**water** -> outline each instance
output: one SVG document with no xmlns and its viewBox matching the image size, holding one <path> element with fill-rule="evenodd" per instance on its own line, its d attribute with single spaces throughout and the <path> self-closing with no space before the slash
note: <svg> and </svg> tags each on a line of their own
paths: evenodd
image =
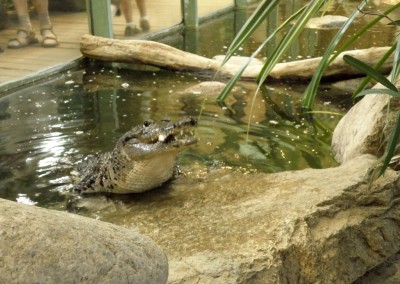
<svg viewBox="0 0 400 284">
<path fill-rule="evenodd" d="M 16 92 L 0 99 L 0 194 L 2 198 L 31 202 L 41 206 L 51 206 L 64 201 L 65 197 L 62 193 L 71 185 L 70 172 L 83 157 L 89 154 L 112 150 L 118 138 L 132 127 L 148 119 L 159 120 L 166 117 L 176 120 L 184 116 L 190 116 L 200 119 L 196 134 L 200 143 L 179 155 L 179 163 L 183 171 L 190 171 L 226 167 L 245 172 L 273 172 L 300 169 L 308 167 L 321 168 L 337 165 L 331 155 L 329 143 L 332 130 L 340 118 L 336 113 L 344 111 L 326 101 L 318 105 L 318 109 L 329 113 L 314 115 L 312 121 L 301 115 L 299 101 L 304 86 L 269 85 L 255 98 L 255 107 L 251 111 L 251 102 L 256 87 L 254 83 L 240 83 L 225 105 L 218 105 L 213 101 L 218 93 L 209 94 L 188 93 L 183 90 L 199 83 L 202 79 L 192 75 L 162 71 L 150 71 L 146 72 L 112 68 L 77 70 L 63 74 L 45 83 Z"/>
<path fill-rule="evenodd" d="M 186 89 L 211 78 L 150 68 L 139 70 L 88 65 L 51 78 L 40 84 L 0 97 L 0 197 L 25 203 L 65 210 L 67 195 L 65 193 L 71 185 L 70 172 L 85 155 L 112 150 L 118 138 L 132 127 L 148 119 L 158 120 L 169 117 L 172 121 L 188 115 L 199 119 L 196 135 L 200 142 L 178 156 L 178 162 L 186 176 L 205 174 L 222 168 L 243 174 L 258 172 L 274 172 L 312 168 L 324 168 L 337 165 L 331 153 L 330 142 L 332 131 L 346 110 L 336 98 L 322 87 L 314 115 L 300 114 L 300 99 L 306 85 L 296 84 L 267 84 L 254 100 L 254 108 L 251 107 L 256 87 L 255 83 L 241 82 L 232 95 L 228 97 L 224 105 L 219 105 L 214 102 L 217 92 L 204 94 L 185 92 Z M 240 26 L 240 16 L 229 14 L 201 27 L 199 31 L 199 40 L 192 51 L 208 57 L 224 53 L 232 38 L 236 27 Z M 320 55 L 321 49 L 328 41 L 328 32 L 306 31 L 303 38 L 288 54 L 285 60 Z M 361 47 L 366 44 L 386 45 L 390 37 L 381 30 L 372 30 L 367 40 L 361 41 Z M 238 54 L 249 55 L 269 31 L 265 25 Z M 276 16 L 278 21 L 284 13 L 289 13 L 286 6 L 282 6 Z M 186 46 L 179 37 L 169 44 L 181 47 Z M 381 27 L 393 33 L 393 27 Z M 269 48 L 260 57 L 268 56 Z M 117 211 L 111 219 L 118 218 Z M 381 40 L 375 41 L 378 34 Z M 143 196 L 151 196 L 151 192 Z"/>
</svg>

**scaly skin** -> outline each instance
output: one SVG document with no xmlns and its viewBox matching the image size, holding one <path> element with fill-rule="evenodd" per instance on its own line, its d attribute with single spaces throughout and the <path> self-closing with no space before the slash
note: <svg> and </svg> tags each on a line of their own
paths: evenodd
<svg viewBox="0 0 400 284">
<path fill-rule="evenodd" d="M 122 194 L 129 193 L 137 193 L 146 191 L 158 187 L 173 177 L 176 167 L 175 160 L 178 153 L 184 148 L 197 142 L 196 138 L 179 135 L 187 129 L 191 129 L 198 123 L 192 118 L 186 118 L 174 123 L 167 121 L 157 123 L 150 121 L 146 121 L 143 125 L 135 127 L 123 135 L 117 143 L 115 149 L 111 152 L 89 157 L 82 162 L 78 167 L 80 174 L 80 181 L 74 186 L 73 190 L 79 193 L 85 193 L 106 192 Z"/>
</svg>

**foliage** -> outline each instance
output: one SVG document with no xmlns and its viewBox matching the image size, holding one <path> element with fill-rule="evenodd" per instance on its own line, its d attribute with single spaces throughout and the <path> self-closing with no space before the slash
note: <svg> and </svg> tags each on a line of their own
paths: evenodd
<svg viewBox="0 0 400 284">
<path fill-rule="evenodd" d="M 368 12 L 363 10 L 368 3 L 368 0 L 361 0 L 358 6 L 346 22 L 336 34 L 324 52 L 322 59 L 314 75 L 303 96 L 303 108 L 308 111 L 313 107 L 319 84 L 323 74 L 329 64 L 342 52 L 346 50 L 365 33 L 379 22 L 382 18 L 386 18 L 390 20 L 392 25 L 400 25 L 400 20 L 391 20 L 387 15 L 400 7 L 400 3 L 392 6 L 380 14 Z M 331 1 L 319 0 L 311 0 L 299 9 L 287 19 L 269 36 L 251 56 L 247 63 L 232 77 L 225 88 L 217 99 L 220 102 L 225 99 L 252 59 L 260 52 L 267 42 L 281 34 L 281 40 L 266 61 L 257 78 L 259 89 L 275 66 L 304 29 L 308 21 L 318 13 L 325 10 Z M 374 69 L 353 58 L 345 56 L 346 62 L 366 73 L 368 77 L 358 86 L 357 93 L 352 97 L 355 98 L 372 93 L 382 93 L 398 97 L 400 93 L 395 86 L 395 82 L 400 72 L 399 56 L 400 50 L 400 43 L 394 45 L 379 61 L 374 67 Z M 280 1 L 278 0 L 263 0 L 255 11 L 245 24 L 232 42 L 228 50 L 223 65 L 235 53 L 252 34 L 261 23 L 268 18 L 272 11 L 276 8 Z M 338 45 L 346 31 L 360 13 L 365 14 L 375 15 L 375 17 L 340 46 Z M 392 133 L 386 149 L 383 166 L 380 171 L 380 175 L 383 174 L 389 163 L 396 147 L 400 131 L 400 118 L 398 118 Z M 390 80 L 383 76 L 377 71 L 380 67 L 395 50 L 395 61 Z M 363 90 L 370 79 L 381 83 L 386 89 Z"/>
<path fill-rule="evenodd" d="M 391 75 L 390 80 L 378 72 L 376 69 L 372 68 L 359 60 L 350 56 L 346 55 L 343 58 L 347 63 L 365 73 L 370 78 L 375 80 L 387 88 L 381 89 L 375 89 L 365 90 L 357 94 L 356 94 L 355 98 L 371 94 L 384 94 L 394 97 L 400 98 L 400 93 L 398 89 L 395 85 L 397 79 L 399 75 L 399 68 L 400 64 L 399 60 L 400 44 L 400 38 L 397 43 L 397 49 L 395 54 L 394 63 Z M 400 137 L 400 111 L 397 115 L 397 119 L 395 124 L 390 134 L 383 158 L 383 162 L 381 166 L 379 171 L 378 176 L 383 175 L 385 171 L 389 165 L 393 157 L 394 157 L 395 151 L 399 145 L 398 141 Z"/>
</svg>

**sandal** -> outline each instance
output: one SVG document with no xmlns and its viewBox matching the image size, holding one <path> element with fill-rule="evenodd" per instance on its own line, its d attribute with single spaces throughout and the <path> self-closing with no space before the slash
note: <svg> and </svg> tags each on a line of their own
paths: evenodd
<svg viewBox="0 0 400 284">
<path fill-rule="evenodd" d="M 57 37 L 52 30 L 52 28 L 50 27 L 48 28 L 42 28 L 41 30 L 41 34 L 43 38 L 42 45 L 42 47 L 49 48 L 55 47 L 58 46 L 59 43 Z"/>
<path fill-rule="evenodd" d="M 141 19 L 140 20 L 140 26 L 143 31 L 146 32 L 150 30 L 150 24 L 148 19 L 147 18 L 143 18 Z"/>
<path fill-rule="evenodd" d="M 125 33 L 124 33 L 126 37 L 133 36 L 141 32 L 142 31 L 135 26 L 131 27 L 133 26 L 126 26 L 125 31 Z"/>
<path fill-rule="evenodd" d="M 16 49 L 23 48 L 36 43 L 38 42 L 38 40 L 35 36 L 35 33 L 32 31 L 28 31 L 24 29 L 18 29 L 16 37 L 9 40 L 8 44 L 8 48 L 12 49 Z"/>
</svg>

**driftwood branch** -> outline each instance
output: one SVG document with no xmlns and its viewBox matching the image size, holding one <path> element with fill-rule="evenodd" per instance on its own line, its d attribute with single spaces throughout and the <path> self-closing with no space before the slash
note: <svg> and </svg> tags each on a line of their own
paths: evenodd
<svg viewBox="0 0 400 284">
<path fill-rule="evenodd" d="M 81 52 L 86 57 L 109 62 L 136 63 L 145 64 L 167 69 L 183 71 L 207 72 L 214 73 L 218 71 L 220 76 L 231 77 L 239 70 L 241 66 L 228 63 L 221 67 L 221 63 L 219 61 L 207 58 L 177 49 L 161 43 L 151 41 L 139 40 L 120 40 L 98 37 L 90 35 L 83 35 L 81 39 Z M 374 65 L 390 47 L 378 47 L 366 49 L 350 51 L 342 54 L 332 62 L 326 71 L 324 77 L 341 77 L 362 75 L 359 71 L 351 67 L 342 60 L 344 54 L 350 55 L 364 62 L 369 65 Z M 279 80 L 309 80 L 313 75 L 322 57 L 309 59 L 277 64 L 270 74 L 269 78 Z M 246 79 L 255 80 L 262 66 L 249 66 L 242 75 L 242 79 Z M 391 68 L 393 61 L 393 57 L 391 57 L 382 68 L 382 72 L 387 72 Z"/>
</svg>

